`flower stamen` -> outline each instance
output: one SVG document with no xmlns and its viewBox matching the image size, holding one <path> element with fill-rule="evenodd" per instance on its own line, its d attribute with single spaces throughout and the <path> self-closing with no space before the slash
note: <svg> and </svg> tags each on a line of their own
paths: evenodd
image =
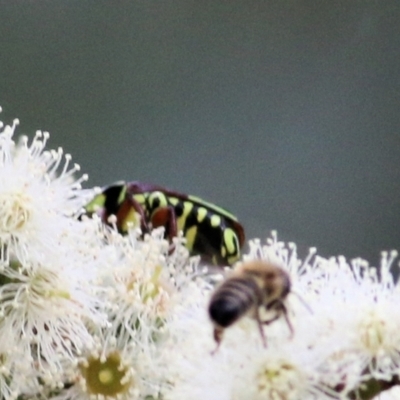
<svg viewBox="0 0 400 400">
<path fill-rule="evenodd" d="M 31 206 L 31 200 L 28 195 L 20 191 L 11 192 L 0 194 L 0 234 L 8 234 L 23 229 L 29 221 L 32 213 Z"/>
</svg>

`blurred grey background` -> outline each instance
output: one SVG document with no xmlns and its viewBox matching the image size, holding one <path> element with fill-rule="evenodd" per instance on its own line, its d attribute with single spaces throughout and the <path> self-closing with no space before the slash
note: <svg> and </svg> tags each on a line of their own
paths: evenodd
<svg viewBox="0 0 400 400">
<path fill-rule="evenodd" d="M 212 0 L 138 0 L 122 1 L 0 0 L 0 103 L 3 107 L 2 120 L 9 122 L 16 116 L 22 121 L 18 133 L 32 134 L 38 129 L 51 131 L 50 147 L 63 146 L 90 176 L 90 185 L 104 185 L 120 179 L 146 181 L 205 198 L 229 209 L 239 217 L 246 229 L 247 237 L 265 237 L 275 228 L 282 240 L 295 242 L 305 247 L 316 246 L 322 255 L 361 256 L 376 264 L 382 249 L 400 248 L 400 6 L 399 0 L 374 1 L 340 0 Z"/>
</svg>

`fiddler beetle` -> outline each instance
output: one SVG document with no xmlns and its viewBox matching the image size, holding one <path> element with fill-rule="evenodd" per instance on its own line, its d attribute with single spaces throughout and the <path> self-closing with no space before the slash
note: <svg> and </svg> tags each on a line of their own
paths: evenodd
<svg viewBox="0 0 400 400">
<path fill-rule="evenodd" d="M 121 234 L 126 234 L 129 226 L 139 224 L 143 234 L 153 228 L 160 227 L 165 227 L 165 236 L 169 241 L 181 231 L 186 239 L 186 246 L 192 255 L 199 255 L 206 261 L 210 261 L 217 265 L 231 265 L 240 258 L 240 250 L 245 240 L 244 229 L 235 216 L 222 208 L 194 196 L 180 193 L 155 185 L 136 181 L 128 183 L 121 181 L 106 187 L 85 206 L 85 214 L 89 216 L 97 213 L 104 223 L 108 223 L 109 217 L 115 215 L 117 228 Z"/>
</svg>

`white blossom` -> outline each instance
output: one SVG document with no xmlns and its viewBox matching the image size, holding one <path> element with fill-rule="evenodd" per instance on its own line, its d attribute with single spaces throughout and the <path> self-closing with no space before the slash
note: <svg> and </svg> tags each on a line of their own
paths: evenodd
<svg viewBox="0 0 400 400">
<path fill-rule="evenodd" d="M 97 399 L 101 400 L 105 398 L 122 400 L 139 399 L 144 399 L 148 396 L 157 397 L 165 383 L 163 375 L 167 367 L 160 362 L 160 354 L 155 343 L 149 344 L 148 340 L 143 340 L 140 333 L 134 339 L 126 332 L 121 334 L 118 326 L 114 324 L 111 328 L 103 330 L 94 335 L 95 344 L 82 353 L 78 359 L 75 367 L 68 370 L 66 380 L 68 388 L 53 398 L 59 400 L 90 400 Z"/>
<path fill-rule="evenodd" d="M 400 388 L 399 386 L 395 386 L 397 387 L 394 387 L 389 390 L 382 392 L 378 397 L 377 395 L 377 400 L 398 400 L 400 397 Z"/>
<path fill-rule="evenodd" d="M 80 166 L 70 166 L 71 157 L 58 150 L 47 150 L 48 133 L 37 132 L 32 141 L 24 137 L 14 142 L 16 119 L 12 125 L 0 127 L 0 399 L 114 400 L 205 400 L 327 400 L 357 398 L 365 399 L 371 380 L 389 384 L 400 376 L 400 315 L 397 311 L 400 300 L 400 286 L 392 276 L 398 274 L 397 252 L 383 252 L 380 268 L 373 268 L 363 259 L 347 260 L 341 256 L 328 258 L 320 257 L 314 247 L 302 260 L 298 255 L 296 244 L 279 241 L 275 231 L 265 242 L 255 239 L 249 242 L 249 251 L 233 268 L 239 272 L 242 263 L 258 259 L 265 260 L 285 270 L 290 278 L 290 292 L 282 300 L 287 311 L 271 323 L 262 325 L 263 340 L 258 323 L 249 315 L 242 315 L 237 322 L 225 329 L 222 341 L 218 346 L 213 337 L 213 326 L 207 310 L 216 283 L 229 277 L 229 271 L 206 266 L 200 269 L 198 258 L 190 257 L 182 234 L 170 242 L 164 239 L 164 229 L 155 229 L 145 236 L 132 226 L 127 236 L 121 236 L 115 228 L 105 227 L 95 214 L 92 219 L 77 217 L 96 190 L 81 190 L 81 184 L 88 176 L 75 177 Z M 259 313 L 264 321 L 274 312 L 259 304 Z M 381 399 L 397 398 L 397 388 L 380 394 Z"/>
<path fill-rule="evenodd" d="M 38 131 L 30 144 L 27 137 L 22 136 L 18 142 L 14 142 L 14 132 L 19 120 L 15 120 L 13 124 L 5 126 L 0 133 L 0 241 L 1 250 L 0 259 L 6 265 L 11 251 L 20 261 L 43 257 L 45 252 L 54 250 L 57 245 L 57 240 L 63 232 L 69 230 L 70 217 L 78 212 L 79 208 L 84 204 L 90 192 L 80 190 L 81 182 L 87 179 L 87 175 L 83 175 L 80 179 L 75 179 L 74 174 L 81 168 L 76 164 L 70 167 L 71 155 L 63 156 L 63 149 L 51 150 L 45 150 L 49 134 Z"/>
</svg>

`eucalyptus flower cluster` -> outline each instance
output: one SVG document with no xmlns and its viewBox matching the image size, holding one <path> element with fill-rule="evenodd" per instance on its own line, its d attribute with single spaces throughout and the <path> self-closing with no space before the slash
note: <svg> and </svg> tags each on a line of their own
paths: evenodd
<svg viewBox="0 0 400 400">
<path fill-rule="evenodd" d="M 252 399 L 369 399 L 398 383 L 400 368 L 400 318 L 396 310 L 400 300 L 399 286 L 394 282 L 392 275 L 397 252 L 383 253 L 379 271 L 360 258 L 348 263 L 344 257 L 326 259 L 316 255 L 316 250 L 312 248 L 303 262 L 298 258 L 295 244 L 279 242 L 275 231 L 264 245 L 258 240 L 249 241 L 250 249 L 243 262 L 258 259 L 266 260 L 286 270 L 291 277 L 292 287 L 286 303 L 293 334 L 284 317 L 265 327 L 267 345 L 264 346 L 255 320 L 246 317 L 225 331 L 223 342 L 216 352 L 211 351 L 216 348 L 209 335 L 208 320 L 204 310 L 207 306 L 207 300 L 176 316 L 174 331 L 186 331 L 186 340 L 179 341 L 180 358 L 175 368 L 180 382 L 174 386 L 168 399 Z M 199 332 L 204 344 L 194 343 L 189 332 Z"/>
<path fill-rule="evenodd" d="M 248 400 L 369 399 L 380 394 L 382 400 L 395 398 L 400 371 L 400 316 L 397 310 L 400 299 L 399 285 L 392 278 L 397 269 L 396 252 L 383 252 L 379 268 L 370 267 L 362 258 L 348 262 L 344 257 L 322 258 L 312 248 L 303 261 L 298 255 L 295 244 L 279 242 L 275 231 L 265 243 L 256 239 L 249 242 L 249 249 L 234 269 L 251 260 L 265 260 L 285 270 L 290 277 L 291 291 L 284 300 L 292 330 L 284 317 L 263 327 L 267 344 L 262 340 L 256 320 L 246 315 L 226 330 L 218 349 L 213 338 L 213 327 L 207 312 L 211 295 L 222 280 L 229 279 L 230 270 L 216 272 L 189 255 L 182 237 L 174 238 L 173 243 L 166 242 L 162 228 L 143 236 L 134 225 L 126 236 L 121 236 L 115 228 L 105 226 L 96 218 L 82 217 L 83 206 L 95 195 L 96 189 L 81 189 L 87 175 L 78 176 L 80 168 L 61 150 L 47 149 L 48 133 L 38 131 L 32 140 L 22 135 L 17 141 L 14 134 L 18 120 L 0 130 L 0 399 L 105 400 L 184 400 Z M 261 307 L 262 318 L 268 318 L 270 312 Z"/>
</svg>

